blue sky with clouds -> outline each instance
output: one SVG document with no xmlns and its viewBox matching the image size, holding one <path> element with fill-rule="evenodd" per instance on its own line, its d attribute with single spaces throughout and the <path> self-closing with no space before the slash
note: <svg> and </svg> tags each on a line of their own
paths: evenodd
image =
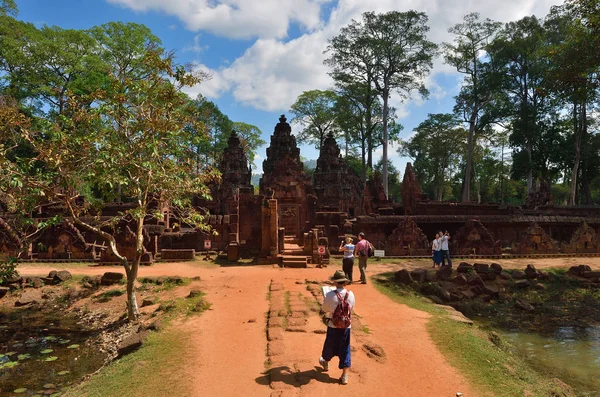
<svg viewBox="0 0 600 397">
<path fill-rule="evenodd" d="M 212 75 L 211 80 L 189 90 L 191 96 L 203 94 L 213 101 L 233 120 L 254 124 L 262 130 L 267 146 L 259 148 L 256 158 L 256 172 L 262 172 L 262 163 L 271 134 L 280 114 L 287 113 L 290 106 L 303 91 L 314 89 L 327 89 L 332 85 L 326 68 L 322 63 L 327 40 L 334 36 L 353 19 L 360 19 L 361 12 L 370 11 L 382 12 L 413 9 L 426 12 L 429 17 L 430 39 L 438 43 L 452 40 L 446 29 L 460 22 L 464 14 L 474 11 L 480 12 L 482 16 L 504 22 L 515 20 L 527 15 L 545 16 L 552 5 L 562 4 L 560 0 L 288 0 L 16 0 L 19 10 L 18 18 L 38 25 L 56 25 L 64 28 L 85 29 L 111 21 L 134 22 L 147 25 L 162 41 L 166 49 L 175 50 L 180 63 L 191 62 Z M 398 110 L 399 122 L 404 125 L 403 138 L 409 137 L 414 128 L 430 113 L 450 112 L 462 78 L 437 58 L 432 73 L 426 81 L 431 93 L 428 101 L 415 98 L 402 103 L 393 97 L 391 102 Z M 389 152 L 393 163 L 403 171 L 407 159 L 398 156 L 393 146 Z M 313 147 L 301 146 L 301 155 L 308 159 L 317 159 L 318 153 Z M 295 131 L 300 126 L 292 126 Z"/>
</svg>

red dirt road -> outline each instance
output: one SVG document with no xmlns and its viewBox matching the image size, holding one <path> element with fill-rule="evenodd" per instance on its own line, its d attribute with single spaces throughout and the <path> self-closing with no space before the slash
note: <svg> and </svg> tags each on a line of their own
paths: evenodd
<svg viewBox="0 0 600 397">
<path fill-rule="evenodd" d="M 466 397 L 475 395 L 471 387 L 440 353 L 428 335 L 426 325 L 429 315 L 396 303 L 376 290 L 371 284 L 350 286 L 356 297 L 356 312 L 360 317 L 360 322 L 369 329 L 368 340 L 382 347 L 388 358 L 384 365 L 368 357 L 361 349 L 361 341 L 357 341 L 358 332 L 353 334 L 352 368 L 349 385 L 343 387 L 337 380 L 341 372 L 337 367 L 337 358 L 331 361 L 329 373 L 322 373 L 318 362 L 325 335 L 312 332 L 325 326 L 314 320 L 314 316 L 308 318 L 305 333 L 284 332 L 283 340 L 284 352 L 276 361 L 284 369 L 278 383 L 282 386 L 274 389 L 267 371 L 267 358 L 266 316 L 269 310 L 268 292 L 270 283 L 281 283 L 285 290 L 304 299 L 313 298 L 306 289 L 305 280 L 326 280 L 337 268 L 282 269 L 265 266 L 219 267 L 207 267 L 192 263 L 169 263 L 140 268 L 140 276 L 178 275 L 186 277 L 201 276 L 200 284 L 212 306 L 211 310 L 180 325 L 196 331 L 188 342 L 194 361 L 182 363 L 182 369 L 190 375 L 193 387 L 189 396 L 328 396 L 334 393 L 345 393 L 356 396 L 455 396 L 460 390 Z M 76 274 L 101 274 L 106 271 L 120 271 L 119 267 L 75 267 L 69 268 L 68 264 L 45 266 L 22 264 L 18 270 L 24 275 L 42 275 L 50 270 L 65 268 Z M 595 268 L 600 268 L 600 259 L 581 258 L 572 260 L 545 260 L 539 264 L 531 260 L 503 265 L 522 268 L 528 263 L 534 263 L 538 267 L 554 267 L 585 263 Z M 373 264 L 368 269 L 369 275 L 404 267 L 399 265 Z"/>
</svg>

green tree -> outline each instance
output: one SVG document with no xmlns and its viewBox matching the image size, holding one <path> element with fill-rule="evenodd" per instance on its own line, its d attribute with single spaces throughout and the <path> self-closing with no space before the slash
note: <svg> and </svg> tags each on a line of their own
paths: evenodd
<svg viewBox="0 0 600 397">
<path fill-rule="evenodd" d="M 497 83 L 497 69 L 490 59 L 483 56 L 488 45 L 502 25 L 489 19 L 481 21 L 478 12 L 465 15 L 462 22 L 449 29 L 449 32 L 455 35 L 454 43 L 443 43 L 445 63 L 455 67 L 458 72 L 464 74 L 465 78 L 460 92 L 456 99 L 455 111 L 469 127 L 467 139 L 467 148 L 464 177 L 462 185 L 461 201 L 466 202 L 471 200 L 471 184 L 473 175 L 473 155 L 479 134 L 491 122 L 490 118 L 483 115 L 486 108 L 493 101 Z"/>
<path fill-rule="evenodd" d="M 338 97 L 334 91 L 330 90 L 311 90 L 302 93 L 291 107 L 290 112 L 294 115 L 291 121 L 301 124 L 304 128 L 297 136 L 298 142 L 313 144 L 316 148 L 320 150 L 327 135 L 331 133 L 336 137 L 338 130 L 336 115 L 334 110 Z"/>
<path fill-rule="evenodd" d="M 192 128 L 190 147 L 199 170 L 202 170 L 202 164 L 209 164 L 216 167 L 222 158 L 222 154 L 227 145 L 228 140 L 234 127 L 234 123 L 230 120 L 228 116 L 221 112 L 217 105 L 211 101 L 199 95 L 192 103 L 197 122 L 197 128 L 201 129 L 196 131 Z"/>
<path fill-rule="evenodd" d="M 139 64 L 146 72 L 142 80 L 122 79 L 111 73 L 109 89 L 86 94 L 69 94 L 62 116 L 63 122 L 59 124 L 49 124 L 42 139 L 28 127 L 24 116 L 13 117 L 11 124 L 0 129 L 1 141 L 15 141 L 17 136 L 24 137 L 35 149 L 37 156 L 32 159 L 9 160 L 5 147 L 0 148 L 0 167 L 3 171 L 0 189 L 11 198 L 11 210 L 19 209 L 26 213 L 37 205 L 35 201 L 59 203 L 67 209 L 69 219 L 78 227 L 95 234 L 108 242 L 109 248 L 121 262 L 127 275 L 128 319 L 135 320 L 139 315 L 135 291 L 135 282 L 144 248 L 144 224 L 152 218 L 162 219 L 162 207 L 168 205 L 184 223 L 199 227 L 204 225 L 204 216 L 193 209 L 190 199 L 194 193 L 205 196 L 209 193 L 204 182 L 213 175 L 210 169 L 195 178 L 189 178 L 196 165 L 191 161 L 183 161 L 189 139 L 185 127 L 196 122 L 189 108 L 189 100 L 180 88 L 195 85 L 201 79 L 174 62 L 172 54 L 165 54 L 160 48 L 148 47 Z M 110 193 L 119 185 L 124 195 L 136 202 L 135 208 L 103 222 L 92 216 L 96 213 L 89 200 L 81 200 L 80 195 L 87 186 L 96 186 L 100 191 Z M 132 262 L 119 250 L 115 234 L 125 221 L 135 236 L 135 255 Z M 35 167 L 40 162 L 44 167 Z"/>
<path fill-rule="evenodd" d="M 429 72 L 432 66 L 432 59 L 436 52 L 437 46 L 426 38 L 428 27 L 426 14 L 413 11 L 403 12 L 392 11 L 382 14 L 367 12 L 362 15 L 362 21 L 353 21 L 347 26 L 341 29 L 340 33 L 330 41 L 327 50 L 331 56 L 325 61 L 333 70 L 332 75 L 336 81 L 348 82 L 361 82 L 373 87 L 379 94 L 382 100 L 383 179 L 384 189 L 388 195 L 388 126 L 390 113 L 389 98 L 393 91 L 406 100 L 415 90 L 425 97 L 428 93 L 423 83 L 423 79 Z"/>
<path fill-rule="evenodd" d="M 527 184 L 530 193 L 533 188 L 533 179 L 534 173 L 538 174 L 544 170 L 535 169 L 533 147 L 544 132 L 544 118 L 549 112 L 550 100 L 544 89 L 545 60 L 542 58 L 545 36 L 542 25 L 536 16 L 522 18 L 518 21 L 507 23 L 505 27 L 497 36 L 488 48 L 496 62 L 504 66 L 504 79 L 503 88 L 506 116 L 512 128 L 510 140 L 513 146 L 526 152 L 528 161 Z"/>
<path fill-rule="evenodd" d="M 389 159 L 387 167 L 389 174 L 389 189 L 388 200 L 396 203 L 400 203 L 402 199 L 402 189 L 401 174 L 399 170 L 394 166 Z M 383 169 L 383 159 L 380 159 L 372 171 L 382 173 Z"/>
<path fill-rule="evenodd" d="M 241 122 L 233 122 L 232 127 L 237 132 L 240 137 L 241 144 L 251 165 L 254 164 L 255 155 L 258 147 L 266 143 L 261 137 L 262 132 L 259 128 L 253 125 L 247 123 Z"/>
<path fill-rule="evenodd" d="M 9 15 L 16 16 L 18 13 L 18 9 L 14 0 L 0 0 L 0 16 Z"/>
<path fill-rule="evenodd" d="M 589 174 L 583 172 L 581 185 L 579 180 L 581 169 L 582 162 L 594 161 L 585 157 L 587 151 L 583 149 L 582 143 L 589 139 L 591 119 L 590 115 L 592 106 L 598 100 L 600 81 L 600 60 L 597 49 L 600 44 L 600 4 L 594 0 L 584 0 L 580 1 L 567 1 L 562 7 L 553 7 L 546 23 L 551 34 L 550 38 L 551 46 L 549 50 L 549 73 L 552 87 L 558 93 L 560 98 L 571 103 L 570 109 L 572 124 L 574 152 L 574 158 L 571 175 L 569 204 L 574 206 L 577 202 L 578 192 L 578 186 L 584 186 L 584 201 L 589 204 L 591 200 L 589 185 Z"/>
<path fill-rule="evenodd" d="M 410 140 L 402 142 L 402 146 L 398 150 L 399 154 L 410 157 L 413 161 L 415 173 L 422 186 L 434 200 L 442 201 L 447 191 L 447 184 L 451 177 L 455 173 L 464 154 L 464 145 L 459 144 L 464 141 L 467 132 L 460 126 L 461 122 L 452 114 L 429 114 L 427 119 L 421 123 L 415 130 L 415 134 Z"/>
</svg>

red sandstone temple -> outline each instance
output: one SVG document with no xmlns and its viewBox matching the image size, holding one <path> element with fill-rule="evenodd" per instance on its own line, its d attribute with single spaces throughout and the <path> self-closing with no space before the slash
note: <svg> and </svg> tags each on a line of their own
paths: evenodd
<svg viewBox="0 0 600 397">
<path fill-rule="evenodd" d="M 282 114 L 271 138 L 257 195 L 251 183 L 251 170 L 239 138 L 233 131 L 219 167 L 222 174 L 221 183 L 211 187 L 213 200 L 209 202 L 197 199 L 194 204 L 210 211 L 209 225 L 218 234 L 209 234 L 179 225 L 166 208 L 164 221 L 145 226 L 146 253 L 142 261 L 193 259 L 194 253 L 204 251 L 204 240 L 211 240 L 211 249 L 225 253 L 229 261 L 237 261 L 240 257 L 257 258 L 259 263 L 278 263 L 284 266 L 303 266 L 322 259 L 318 252 L 318 246 L 326 246 L 325 259 L 336 250 L 342 238 L 363 232 L 376 249 L 385 251 L 385 256 L 427 256 L 431 254 L 430 243 L 437 230 L 448 230 L 452 236 L 450 248 L 452 256 L 488 256 L 545 254 L 600 255 L 600 208 L 555 206 L 545 200 L 538 205 L 520 206 L 429 201 L 423 195 L 410 163 L 406 167 L 402 187 L 402 204 L 388 203 L 381 185 L 376 182 L 364 187 L 359 176 L 346 166 L 335 139 L 330 135 L 324 140 L 313 179 L 305 172 L 291 127 Z M 104 263 L 116 262 L 109 250 L 103 249 L 93 236 L 85 235 L 70 223 L 66 222 L 47 230 L 30 251 L 30 258 L 36 260 L 95 260 Z M 20 243 L 17 236 L 3 220 L 0 212 L 0 256 L 10 254 Z M 125 227 L 120 231 L 119 246 L 128 256 L 133 256 L 133 233 Z M 105 216 L 125 210 L 128 204 L 112 204 L 102 209 Z"/>
</svg>

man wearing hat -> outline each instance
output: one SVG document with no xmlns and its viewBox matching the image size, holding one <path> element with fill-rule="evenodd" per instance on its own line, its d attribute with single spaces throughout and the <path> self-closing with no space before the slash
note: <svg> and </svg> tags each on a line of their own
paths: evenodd
<svg viewBox="0 0 600 397">
<path fill-rule="evenodd" d="M 344 288 L 349 281 L 342 270 L 337 270 L 330 279 L 335 283 L 336 289 L 327 293 L 324 300 L 322 307 L 323 312 L 334 315 L 329 319 L 326 337 L 319 362 L 322 366 L 324 371 L 328 371 L 329 367 L 329 361 L 335 356 L 339 356 L 339 369 L 343 370 L 340 382 L 344 385 L 348 383 L 348 370 L 351 365 L 350 340 L 350 316 L 355 304 L 355 300 L 353 292 Z M 339 315 L 342 310 L 338 310 L 338 317 L 336 317 L 336 310 L 340 305 L 340 309 L 346 305 L 349 310 L 348 317 L 341 321 Z"/>
</svg>

